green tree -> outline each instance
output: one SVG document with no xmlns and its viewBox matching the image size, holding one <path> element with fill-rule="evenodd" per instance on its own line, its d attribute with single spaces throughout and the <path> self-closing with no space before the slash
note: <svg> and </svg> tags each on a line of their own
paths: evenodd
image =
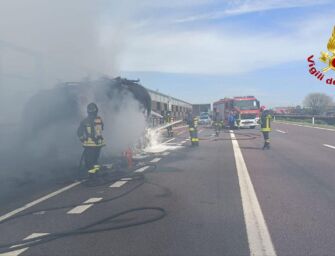
<svg viewBox="0 0 335 256">
<path fill-rule="evenodd" d="M 326 94 L 322 93 L 309 93 L 305 98 L 303 103 L 305 108 L 307 108 L 309 109 L 311 114 L 314 115 L 319 115 L 324 113 L 327 109 L 327 108 L 333 104 L 333 101 L 331 97 Z"/>
</svg>

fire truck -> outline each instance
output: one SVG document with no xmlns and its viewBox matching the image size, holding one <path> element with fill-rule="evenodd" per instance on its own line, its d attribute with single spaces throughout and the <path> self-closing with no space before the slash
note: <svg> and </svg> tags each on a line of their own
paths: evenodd
<svg viewBox="0 0 335 256">
<path fill-rule="evenodd" d="M 229 115 L 233 115 L 235 120 L 235 125 L 234 123 L 235 128 L 254 128 L 258 125 L 258 121 L 260 116 L 260 104 L 258 100 L 253 96 L 242 96 L 244 97 L 225 98 L 218 101 L 213 104 L 213 116 L 216 121 L 223 121 L 225 126 L 229 126 L 229 122 L 228 119 Z"/>
</svg>

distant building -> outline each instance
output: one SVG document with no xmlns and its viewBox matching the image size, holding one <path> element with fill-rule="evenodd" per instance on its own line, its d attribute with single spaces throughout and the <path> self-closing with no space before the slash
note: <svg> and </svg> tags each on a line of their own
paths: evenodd
<svg viewBox="0 0 335 256">
<path fill-rule="evenodd" d="M 192 107 L 193 111 L 193 115 L 198 116 L 201 114 L 199 113 L 205 112 L 210 113 L 211 109 L 211 104 L 193 104 Z"/>
<path fill-rule="evenodd" d="M 275 107 L 273 110 L 275 114 L 291 114 L 295 112 L 295 108 L 293 107 Z"/>
<path fill-rule="evenodd" d="M 175 98 L 159 92 L 148 89 L 147 89 L 151 97 L 152 101 L 152 111 L 164 117 L 167 113 L 169 111 L 171 111 L 171 115 L 177 120 L 184 119 L 186 118 L 188 112 L 192 111 L 192 106 L 191 104 L 180 99 Z"/>
</svg>

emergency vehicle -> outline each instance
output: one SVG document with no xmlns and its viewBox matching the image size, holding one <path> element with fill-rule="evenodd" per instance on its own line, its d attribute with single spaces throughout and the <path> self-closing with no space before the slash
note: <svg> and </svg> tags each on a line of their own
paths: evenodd
<svg viewBox="0 0 335 256">
<path fill-rule="evenodd" d="M 244 97 L 225 98 L 218 101 L 213 104 L 213 114 L 216 121 L 223 121 L 225 126 L 230 126 L 228 121 L 229 115 L 234 115 L 235 123 L 235 128 L 254 128 L 258 125 L 258 121 L 260 116 L 260 104 L 258 100 L 253 96 L 242 96 Z"/>
</svg>

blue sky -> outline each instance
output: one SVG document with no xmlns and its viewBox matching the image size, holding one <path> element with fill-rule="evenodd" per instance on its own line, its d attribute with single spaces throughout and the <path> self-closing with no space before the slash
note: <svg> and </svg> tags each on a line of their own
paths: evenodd
<svg viewBox="0 0 335 256">
<path fill-rule="evenodd" d="M 127 30 L 131 35 L 120 58 L 120 67 L 121 75 L 131 78 L 140 78 L 143 85 L 148 87 L 194 103 L 203 103 L 212 102 L 226 96 L 255 95 L 267 106 L 300 105 L 305 95 L 311 92 L 323 92 L 333 96 L 335 92 L 335 87 L 328 87 L 311 76 L 308 71 L 306 58 L 312 54 L 318 56 L 321 50 L 326 51 L 326 47 L 334 25 L 334 1 L 286 0 L 246 0 L 228 1 L 206 0 L 182 1 L 154 1 L 146 0 L 141 8 L 136 5 Z M 335 73 L 331 71 L 326 75 L 335 77 Z"/>
<path fill-rule="evenodd" d="M 92 77 L 104 75 L 140 78 L 143 85 L 155 90 L 195 103 L 211 103 L 223 97 L 247 95 L 255 95 L 266 106 L 300 105 L 306 95 L 311 92 L 324 92 L 333 97 L 335 89 L 320 82 L 309 74 L 306 58 L 312 54 L 318 56 L 320 52 L 327 50 L 327 44 L 333 28 L 335 15 L 334 0 L 143 0 L 70 0 L 47 1 L 43 0 L 25 0 L 23 5 L 22 0 L 2 0 L 0 8 L 0 39 L 32 50 L 44 57 L 45 82 L 43 88 L 48 81 L 51 86 L 60 81 L 77 81 L 87 76 Z M 18 56 L 8 51 L 2 62 L 4 71 L 23 75 L 32 61 L 31 57 Z M 331 71 L 326 75 L 335 77 L 335 72 Z M 318 69 L 324 67 L 318 62 Z"/>
</svg>

